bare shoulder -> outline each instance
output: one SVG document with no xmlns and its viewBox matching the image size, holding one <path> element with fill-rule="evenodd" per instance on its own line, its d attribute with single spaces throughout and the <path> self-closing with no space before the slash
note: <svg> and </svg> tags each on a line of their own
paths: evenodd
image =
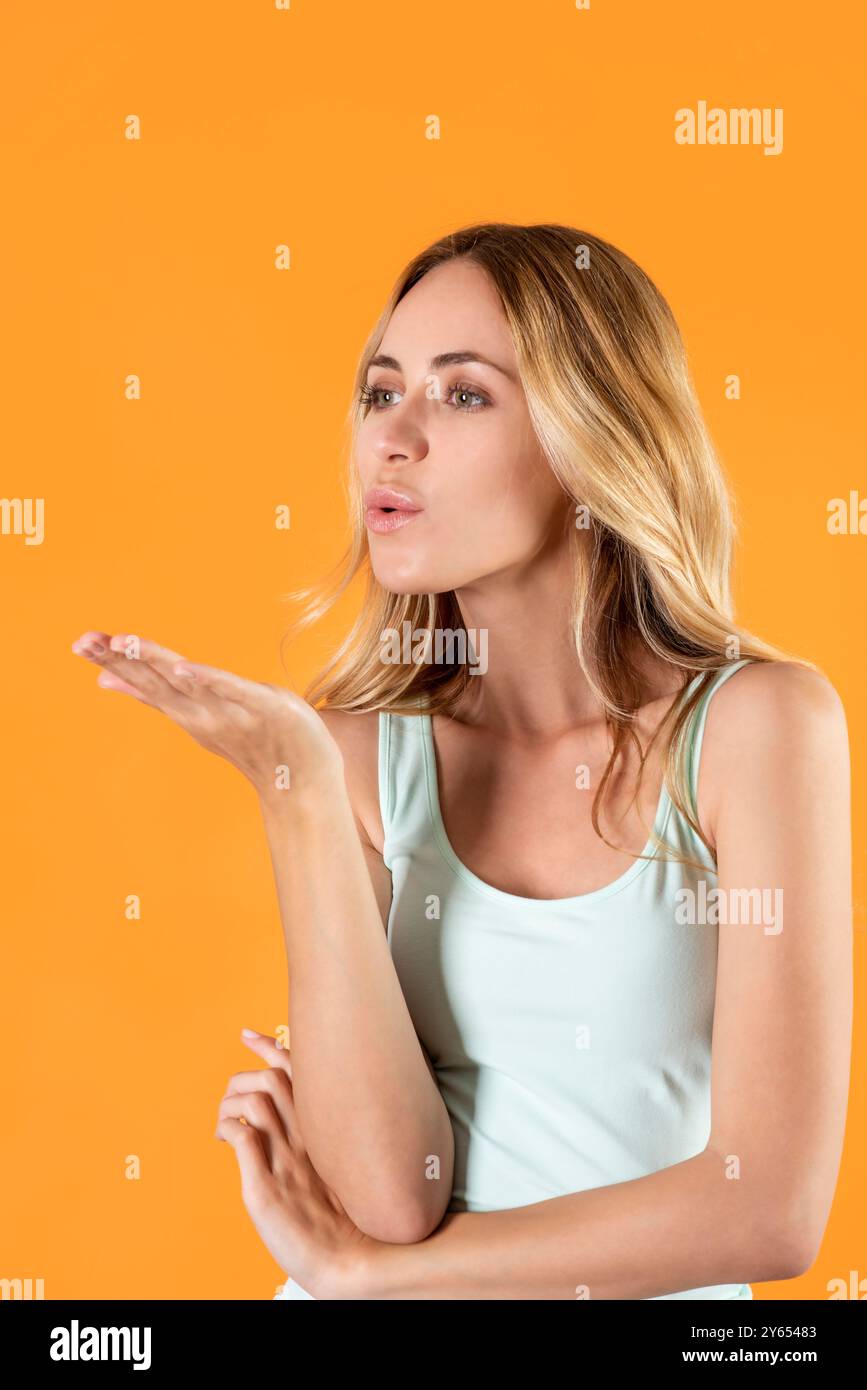
<svg viewBox="0 0 867 1390">
<path fill-rule="evenodd" d="M 325 708 L 316 711 L 337 744 L 343 759 L 345 780 L 350 801 L 357 820 L 371 844 L 381 852 L 384 838 L 379 799 L 378 762 L 379 744 L 379 712 L 360 712 Z"/>
<path fill-rule="evenodd" d="M 369 755 L 372 750 L 375 755 L 378 747 L 379 714 L 375 711 L 361 712 L 341 709 L 321 708 L 316 711 L 340 747 L 340 752 L 364 756 L 365 752 Z"/>
<path fill-rule="evenodd" d="M 781 795 L 797 783 L 812 780 L 815 786 L 843 785 L 848 776 L 849 759 L 847 722 L 842 699 L 830 680 L 819 671 L 786 660 L 749 663 L 726 679 L 710 698 L 702 744 L 699 777 L 700 820 L 713 834 L 718 811 L 725 793 L 742 800 L 755 780 L 774 783 Z"/>
<path fill-rule="evenodd" d="M 708 711 L 705 738 L 709 747 L 714 741 L 723 743 L 728 747 L 748 747 L 752 741 L 772 736 L 777 740 L 793 734 L 813 733 L 821 737 L 846 728 L 845 712 L 839 693 L 827 677 L 819 671 L 788 661 L 752 662 L 730 676 L 713 694 Z"/>
</svg>

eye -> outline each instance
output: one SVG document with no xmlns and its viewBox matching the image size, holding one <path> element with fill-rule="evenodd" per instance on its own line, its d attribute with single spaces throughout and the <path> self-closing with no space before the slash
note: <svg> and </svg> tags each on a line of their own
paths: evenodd
<svg viewBox="0 0 867 1390">
<path fill-rule="evenodd" d="M 484 393 L 465 383 L 457 383 L 449 387 L 442 398 L 445 404 L 454 393 L 456 400 L 452 408 L 461 411 L 472 412 L 487 408 L 491 403 Z M 365 383 L 361 389 L 359 399 L 362 405 L 368 408 L 372 406 L 378 410 L 391 408 L 402 394 L 393 387 L 371 386 Z"/>
<path fill-rule="evenodd" d="M 375 386 L 372 387 L 365 383 L 362 387 L 359 398 L 362 405 L 369 408 L 373 404 L 380 393 L 384 396 L 392 397 L 399 396 L 400 393 L 391 388 Z M 395 403 L 392 398 L 384 408 L 387 408 Z"/>
<path fill-rule="evenodd" d="M 482 409 L 490 404 L 488 398 L 481 392 L 477 391 L 469 385 L 459 383 L 449 389 L 447 395 L 454 393 L 458 397 L 474 397 L 479 404 L 466 403 L 460 400 L 456 402 L 455 408 L 459 410 L 474 411 Z"/>
</svg>

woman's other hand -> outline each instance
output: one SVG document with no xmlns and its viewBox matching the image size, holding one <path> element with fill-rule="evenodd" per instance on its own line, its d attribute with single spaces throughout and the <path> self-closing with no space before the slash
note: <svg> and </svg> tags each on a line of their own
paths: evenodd
<svg viewBox="0 0 867 1390">
<path fill-rule="evenodd" d="M 242 1199 L 259 1235 L 281 1269 L 316 1299 L 352 1298 L 356 1294 L 366 1246 L 374 1243 L 352 1222 L 335 1193 L 322 1181 L 308 1158 L 295 1112 L 289 1050 L 265 1034 L 241 1039 L 271 1065 L 261 1069 L 232 1075 L 220 1105 L 215 1137 L 232 1144 L 240 1170 Z"/>
</svg>

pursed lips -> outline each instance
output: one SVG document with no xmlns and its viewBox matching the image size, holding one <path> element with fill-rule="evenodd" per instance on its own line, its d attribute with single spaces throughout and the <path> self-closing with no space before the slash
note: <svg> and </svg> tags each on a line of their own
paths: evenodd
<svg viewBox="0 0 867 1390">
<path fill-rule="evenodd" d="M 365 523 L 367 528 L 377 534 L 387 534 L 405 526 L 421 513 L 423 509 L 416 501 L 406 494 L 387 488 L 373 488 L 365 495 Z"/>
</svg>

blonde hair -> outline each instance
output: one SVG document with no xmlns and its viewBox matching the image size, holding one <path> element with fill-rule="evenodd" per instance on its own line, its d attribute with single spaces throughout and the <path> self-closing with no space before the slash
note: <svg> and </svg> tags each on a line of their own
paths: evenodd
<svg viewBox="0 0 867 1390">
<path fill-rule="evenodd" d="M 727 488 L 696 399 L 678 326 L 666 300 L 644 271 L 622 251 L 594 235 L 565 226 L 488 223 L 460 229 L 441 238 L 415 257 L 400 275 L 360 357 L 348 418 L 351 460 L 357 428 L 366 415 L 361 396 L 370 358 L 376 353 L 395 306 L 427 272 L 459 257 L 484 269 L 496 288 L 511 330 L 531 421 L 554 473 L 587 527 L 570 527 L 576 568 L 571 621 L 579 664 L 613 731 L 613 749 L 593 802 L 592 823 L 600 839 L 599 809 L 617 759 L 631 736 L 639 749 L 640 769 L 635 797 L 651 746 L 671 721 L 663 746 L 664 780 L 672 800 L 710 851 L 698 821 L 686 766 L 684 730 L 713 673 L 737 658 L 812 664 L 769 645 L 737 626 L 732 615 L 730 571 L 735 528 Z M 367 569 L 367 593 L 360 615 L 340 647 L 304 693 L 306 700 L 342 710 L 452 713 L 472 681 L 466 662 L 387 664 L 380 659 L 383 630 L 405 631 L 465 630 L 455 594 L 391 594 L 378 583 L 370 568 L 360 482 L 350 465 L 348 496 L 354 537 L 329 582 L 285 596 L 306 603 L 284 640 L 331 608 L 358 572 Z M 642 688 L 632 656 L 636 645 L 684 672 L 684 686 L 699 673 L 708 673 L 687 701 L 676 699 L 645 750 L 632 727 Z"/>
</svg>

